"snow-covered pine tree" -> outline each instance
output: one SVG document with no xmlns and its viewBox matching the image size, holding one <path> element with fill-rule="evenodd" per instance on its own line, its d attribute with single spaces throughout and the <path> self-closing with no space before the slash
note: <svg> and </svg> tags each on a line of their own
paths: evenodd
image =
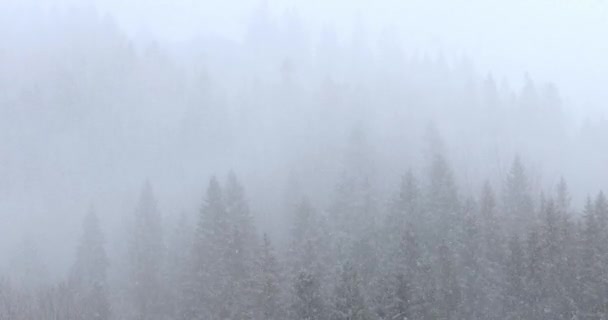
<svg viewBox="0 0 608 320">
<path fill-rule="evenodd" d="M 329 320 L 327 307 L 322 296 L 321 288 L 319 278 L 313 274 L 302 270 L 296 277 L 293 285 L 294 294 L 290 309 L 290 319 L 297 320 Z"/>
<path fill-rule="evenodd" d="M 350 262 L 346 262 L 341 267 L 340 273 L 338 277 L 333 298 L 333 302 L 330 314 L 330 320 L 369 320 L 372 316 L 369 310 L 362 292 L 361 291 L 361 285 L 357 270 L 352 265 Z"/>
<path fill-rule="evenodd" d="M 263 234 L 263 240 L 260 261 L 260 266 L 258 284 L 259 286 L 256 303 L 257 309 L 256 316 L 260 319 L 274 320 L 285 319 L 286 315 L 284 308 L 284 301 L 282 293 L 282 281 L 280 266 L 277 260 L 273 247 L 267 234 Z"/>
<path fill-rule="evenodd" d="M 228 278 L 226 282 L 229 287 L 225 297 L 224 303 L 233 304 L 230 319 L 252 319 L 256 317 L 257 291 L 259 285 L 256 281 L 260 271 L 257 267 L 257 259 L 263 254 L 245 195 L 244 189 L 233 172 L 229 172 L 224 188 L 224 199 L 228 232 L 227 236 L 224 240 L 223 255 L 226 259 L 224 267 L 228 272 Z"/>
<path fill-rule="evenodd" d="M 515 157 L 512 164 L 504 184 L 503 199 L 504 222 L 507 232 L 511 234 L 515 233 L 519 236 L 523 236 L 527 231 L 527 227 L 531 222 L 535 222 L 534 206 L 531 195 L 530 182 L 525 169 L 519 157 Z"/>
<path fill-rule="evenodd" d="M 108 258 L 105 251 L 104 238 L 95 210 L 91 208 L 89 212 L 85 217 L 83 225 L 83 230 L 79 245 L 76 253 L 76 259 L 72 267 L 69 279 L 69 286 L 74 295 L 74 301 L 78 307 L 79 315 L 82 319 L 101 320 L 106 320 L 110 318 L 110 307 L 108 297 L 107 274 L 108 262 Z"/>
<path fill-rule="evenodd" d="M 145 182 L 133 218 L 133 223 L 131 227 L 129 249 L 129 298 L 132 308 L 132 320 L 146 320 L 163 319 L 164 303 L 163 296 L 164 292 L 162 272 L 162 267 L 164 252 L 161 217 L 150 182 Z"/>
</svg>

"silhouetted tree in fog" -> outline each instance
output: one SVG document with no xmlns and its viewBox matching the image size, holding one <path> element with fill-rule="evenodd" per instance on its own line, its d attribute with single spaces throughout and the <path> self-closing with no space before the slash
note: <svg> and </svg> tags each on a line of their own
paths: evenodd
<svg viewBox="0 0 608 320">
<path fill-rule="evenodd" d="M 132 302 L 134 320 L 151 320 L 164 318 L 164 292 L 162 270 L 162 265 L 164 261 L 165 250 L 163 240 L 161 216 L 150 183 L 144 184 L 133 218 L 133 223 L 130 232 L 129 252 L 128 256 L 129 260 L 129 298 Z"/>
<path fill-rule="evenodd" d="M 83 228 L 83 232 L 76 255 L 76 260 L 72 268 L 69 281 L 70 287 L 75 297 L 75 302 L 80 311 L 79 317 L 84 319 L 101 320 L 105 320 L 110 319 L 110 309 L 108 297 L 107 269 L 109 264 L 105 249 L 105 240 L 96 214 L 92 208 L 84 219 Z"/>
</svg>

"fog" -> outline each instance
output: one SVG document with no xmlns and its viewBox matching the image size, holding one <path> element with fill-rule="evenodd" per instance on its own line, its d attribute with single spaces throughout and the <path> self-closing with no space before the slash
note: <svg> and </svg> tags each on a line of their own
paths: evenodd
<svg viewBox="0 0 608 320">
<path fill-rule="evenodd" d="M 602 319 L 600 291 L 584 291 L 604 277 L 588 270 L 604 269 L 608 254 L 603 248 L 588 258 L 585 253 L 608 238 L 602 192 L 608 185 L 607 59 L 608 3 L 599 0 L 431 1 L 341 1 L 46 0 L 0 0 L 0 280 L 0 308 L 0 319 L 52 319 L 41 304 L 25 313 L 16 301 L 49 301 L 67 310 L 71 302 L 80 306 L 85 275 L 104 266 L 93 283 L 102 283 L 104 306 L 91 306 L 63 319 L 168 319 L 389 319 L 385 283 L 394 270 L 401 270 L 400 239 L 416 237 L 427 271 L 404 272 L 418 306 L 409 308 L 407 319 L 488 319 L 493 318 Z M 200 275 L 195 282 L 184 269 L 201 267 L 223 243 L 247 243 L 235 251 L 247 252 L 224 265 L 205 265 L 209 276 L 238 264 L 257 280 L 256 267 L 277 259 L 276 291 L 283 297 L 269 306 L 249 296 L 232 294 L 259 290 L 237 286 L 251 281 L 226 275 L 221 285 Z M 522 242 L 525 265 L 533 265 L 534 241 L 561 248 L 559 259 L 581 262 L 575 266 L 561 265 L 550 250 L 538 272 L 553 275 L 542 281 L 545 291 L 509 287 L 510 258 L 517 257 L 511 239 Z M 222 189 L 238 236 L 211 237 L 215 189 Z M 357 316 L 336 317 L 340 292 L 349 291 L 352 273 L 358 276 Z M 299 285 L 319 282 L 319 306 L 297 307 Z M 477 249 L 474 272 L 466 255 L 474 250 L 468 233 L 482 234 L 478 240 L 491 247 Z M 226 294 L 188 292 L 191 283 L 225 288 Z M 473 272 L 501 283 L 491 288 L 469 279 Z M 538 302 L 514 314 L 506 311 L 517 300 Z M 415 188 L 420 199 L 415 210 L 403 197 Z M 88 255 L 87 244 L 101 249 L 102 263 Z M 559 241 L 550 235 L 553 214 L 558 215 Z M 297 239 L 305 241 L 314 253 L 293 249 Z M 459 287 L 458 299 L 441 292 Z M 497 222 L 489 221 L 485 211 L 496 211 Z M 453 266 L 454 279 L 445 278 L 447 265 Z M 578 277 L 574 284 L 563 279 L 574 272 Z M 150 311 L 160 301 L 168 301 L 161 309 Z M 215 311 L 217 304 L 232 306 Z"/>
</svg>

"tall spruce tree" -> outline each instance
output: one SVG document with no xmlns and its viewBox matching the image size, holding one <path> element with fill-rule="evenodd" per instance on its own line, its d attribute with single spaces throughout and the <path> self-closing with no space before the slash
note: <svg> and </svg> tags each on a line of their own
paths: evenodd
<svg viewBox="0 0 608 320">
<path fill-rule="evenodd" d="M 357 127 L 351 134 L 344 161 L 340 178 L 335 189 L 335 195 L 331 202 L 329 213 L 329 220 L 331 227 L 333 253 L 341 263 L 351 260 L 357 260 L 355 263 L 363 278 L 369 278 L 378 262 L 375 248 L 377 240 L 375 230 L 378 219 L 376 215 L 376 196 L 372 182 L 373 174 L 373 163 L 371 159 L 371 147 L 368 143 L 366 133 L 361 127 Z"/>
<path fill-rule="evenodd" d="M 371 319 L 371 315 L 369 311 L 363 294 L 361 291 L 361 285 L 357 270 L 353 267 L 351 263 L 347 262 L 341 268 L 335 289 L 334 296 L 333 306 L 331 310 L 331 320 L 366 320 Z"/>
<path fill-rule="evenodd" d="M 323 227 L 319 218 L 315 210 L 307 199 L 302 199 L 295 209 L 293 226 L 291 228 L 291 237 L 289 247 L 289 262 L 292 275 L 295 275 L 302 271 L 319 274 L 323 272 L 321 264 L 324 250 L 323 248 L 325 240 Z"/>
<path fill-rule="evenodd" d="M 462 310 L 462 289 L 458 275 L 454 257 L 452 250 L 445 241 L 440 244 L 438 255 L 438 299 L 437 312 L 440 319 L 457 319 L 461 317 Z"/>
<path fill-rule="evenodd" d="M 259 284 L 254 281 L 259 274 L 255 260 L 262 254 L 260 245 L 246 199 L 244 189 L 232 171 L 228 176 L 224 189 L 225 221 L 228 232 L 224 241 L 224 247 L 218 249 L 223 250 L 221 254 L 225 259 L 223 267 L 228 273 L 226 282 L 228 286 L 224 302 L 233 305 L 232 309 L 227 311 L 232 314 L 229 318 L 246 319 L 255 318 L 256 302 L 256 291 Z"/>
<path fill-rule="evenodd" d="M 226 258 L 222 249 L 225 245 L 225 241 L 229 238 L 229 229 L 221 186 L 215 177 L 211 177 L 196 228 L 192 253 L 191 268 L 192 276 L 191 285 L 186 291 L 186 302 L 183 313 L 189 319 L 218 319 L 229 312 L 225 309 L 230 307 L 222 301 L 226 294 L 227 280 L 227 271 L 224 267 Z"/>
<path fill-rule="evenodd" d="M 524 167 L 519 157 L 515 157 L 510 170 L 505 181 L 503 197 L 504 221 L 507 229 L 509 233 L 515 233 L 521 236 L 527 232 L 526 227 L 535 220 L 533 202 L 530 193 L 530 182 Z"/>
<path fill-rule="evenodd" d="M 295 279 L 293 286 L 294 293 L 290 311 L 290 318 L 294 320 L 328 320 L 328 308 L 322 296 L 319 278 L 313 274 L 302 270 Z"/>
<path fill-rule="evenodd" d="M 190 304 L 191 295 L 187 293 L 192 289 L 193 279 L 191 271 L 191 255 L 194 232 L 190 219 L 186 214 L 182 213 L 168 238 L 167 253 L 167 263 L 164 265 L 166 277 L 170 285 L 168 286 L 167 295 L 168 312 L 177 320 L 184 320 L 189 319 L 189 315 L 185 312 Z"/>
<path fill-rule="evenodd" d="M 281 285 L 281 271 L 270 240 L 265 233 L 263 237 L 262 253 L 260 259 L 260 272 L 258 297 L 256 305 L 260 310 L 255 314 L 261 319 L 276 320 L 285 318 L 286 314 L 283 305 Z"/>
<path fill-rule="evenodd" d="M 84 219 L 83 227 L 83 231 L 78 248 L 77 247 L 76 259 L 72 267 L 69 280 L 69 285 L 75 296 L 74 301 L 78 306 L 79 315 L 82 319 L 101 320 L 106 320 L 110 318 L 110 309 L 108 295 L 107 277 L 108 259 L 105 251 L 104 244 L 105 240 L 95 211 L 91 209 Z"/>
<path fill-rule="evenodd" d="M 506 279 L 504 272 L 504 266 L 506 253 L 508 244 L 504 243 L 506 239 L 503 230 L 499 215 L 494 192 L 490 184 L 486 181 L 482 189 L 479 207 L 479 227 L 480 237 L 479 241 L 480 251 L 478 254 L 482 264 L 483 284 L 486 291 L 483 294 L 487 302 L 483 307 L 485 310 L 484 318 L 489 319 L 497 319 L 501 317 L 501 312 L 496 312 L 502 305 L 502 297 Z"/>
<path fill-rule="evenodd" d="M 147 320 L 162 319 L 164 311 L 164 301 L 163 296 L 164 292 L 162 270 L 164 251 L 161 217 L 151 185 L 148 181 L 143 187 L 137 207 L 135 211 L 130 235 L 129 252 L 129 279 L 130 299 L 132 306 L 132 318 L 136 320 Z"/>
<path fill-rule="evenodd" d="M 449 241 L 454 241 L 460 232 L 461 223 L 460 206 L 458 192 L 451 168 L 446 157 L 444 143 L 437 130 L 434 126 L 430 125 L 427 129 L 428 154 L 427 183 L 426 198 L 425 207 L 427 211 L 427 219 L 433 227 L 429 229 L 435 242 L 432 246 L 439 246 L 441 239 L 449 239 Z"/>
</svg>

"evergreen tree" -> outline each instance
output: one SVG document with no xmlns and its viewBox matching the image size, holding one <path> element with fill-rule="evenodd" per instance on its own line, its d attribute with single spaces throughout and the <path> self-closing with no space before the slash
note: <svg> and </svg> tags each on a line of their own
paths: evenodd
<svg viewBox="0 0 608 320">
<path fill-rule="evenodd" d="M 580 272 L 581 290 L 581 308 L 583 312 L 592 315 L 597 315 L 600 308 L 600 298 L 601 292 L 598 285 L 601 277 L 601 258 L 602 246 L 601 235 L 593 202 L 588 196 L 583 213 L 584 224 L 581 237 L 581 268 Z"/>
<path fill-rule="evenodd" d="M 530 194 L 530 183 L 523 165 L 517 156 L 513 162 L 505 182 L 503 203 L 505 224 L 509 233 L 515 233 L 521 235 L 525 234 L 526 227 L 529 223 L 534 221 L 533 204 Z"/>
<path fill-rule="evenodd" d="M 245 197 L 244 191 L 235 174 L 231 172 L 228 176 L 224 189 L 226 224 L 229 232 L 224 240 L 224 246 L 218 249 L 223 251 L 221 255 L 225 257 L 224 266 L 228 273 L 226 296 L 224 302 L 233 305 L 232 309 L 227 311 L 233 314 L 229 318 L 248 319 L 253 318 L 256 302 L 256 286 L 255 279 L 257 275 L 256 260 L 261 253 L 257 236 Z"/>
<path fill-rule="evenodd" d="M 105 320 L 110 318 L 110 308 L 107 293 L 108 295 L 107 276 L 108 260 L 104 246 L 104 237 L 99 224 L 98 218 L 92 208 L 84 219 L 83 232 L 77 252 L 75 261 L 71 271 L 69 284 L 76 297 L 75 298 L 77 304 L 81 312 L 79 316 L 84 319 L 99 320 Z"/>
<path fill-rule="evenodd" d="M 535 228 L 530 233 L 527 240 L 526 247 L 525 280 L 524 293 L 526 302 L 524 311 L 527 318 L 536 319 L 542 318 L 547 304 L 546 298 L 547 294 L 546 282 L 544 280 L 545 272 L 543 245 L 539 231 Z"/>
<path fill-rule="evenodd" d="M 608 272 L 604 267 L 608 261 L 608 256 L 605 242 L 607 237 L 605 220 L 607 212 L 606 201 L 604 194 L 600 192 L 592 203 L 589 199 L 584 212 L 585 225 L 584 236 L 582 277 L 583 285 L 582 293 L 585 298 L 583 302 L 586 313 L 601 319 L 608 317 L 608 299 L 606 294 L 608 294 Z"/>
<path fill-rule="evenodd" d="M 386 250 L 383 266 L 376 277 L 380 278 L 374 284 L 374 295 L 371 306 L 381 319 L 388 319 L 399 314 L 408 314 L 408 317 L 423 318 L 427 316 L 433 302 L 432 291 L 433 284 L 428 282 L 431 278 L 428 260 L 421 251 L 415 232 L 411 227 L 407 227 L 401 231 L 399 244 Z"/>
<path fill-rule="evenodd" d="M 333 253 L 338 259 L 339 263 L 343 263 L 348 260 L 357 260 L 355 263 L 362 277 L 368 278 L 378 263 L 375 248 L 377 239 L 374 232 L 379 218 L 374 214 L 377 210 L 376 205 L 375 193 L 372 183 L 373 164 L 370 149 L 365 132 L 360 126 L 352 132 L 347 150 L 345 154 L 344 167 L 336 187 L 335 196 L 332 200 L 329 215 L 331 226 Z"/>
<path fill-rule="evenodd" d="M 260 277 L 261 287 L 259 293 L 259 297 L 257 303 L 260 309 L 259 316 L 263 319 L 273 320 L 284 319 L 285 315 L 283 308 L 283 302 L 281 298 L 281 283 L 279 265 L 276 259 L 273 248 L 267 235 L 264 233 L 261 261 L 261 268 Z"/>
<path fill-rule="evenodd" d="M 223 319 L 227 318 L 248 319 L 255 318 L 258 288 L 260 284 L 255 281 L 259 276 L 257 260 L 261 253 L 250 213 L 244 196 L 244 192 L 235 175 L 231 173 L 223 190 L 215 177 L 211 178 L 195 234 L 192 261 L 192 279 L 193 284 L 187 292 L 187 306 L 184 313 L 195 319 Z"/>
<path fill-rule="evenodd" d="M 191 272 L 191 256 L 193 240 L 193 230 L 190 220 L 185 214 L 181 214 L 179 219 L 168 241 L 167 263 L 165 265 L 165 271 L 168 282 L 171 284 L 168 289 L 169 314 L 172 314 L 174 318 L 184 320 L 188 319 L 188 314 L 184 311 L 188 309 L 190 295 L 188 295 L 188 291 L 192 289 L 193 278 Z"/>
<path fill-rule="evenodd" d="M 600 192 L 596 197 L 594 205 L 596 207 L 594 208 L 597 221 L 601 233 L 607 237 L 608 237 L 608 201 L 605 196 L 603 192 Z"/>
<path fill-rule="evenodd" d="M 427 130 L 427 137 L 429 148 L 428 188 L 426 194 L 426 199 L 427 219 L 433 227 L 429 229 L 435 242 L 433 246 L 440 246 L 438 240 L 447 237 L 451 242 L 457 237 L 461 227 L 460 205 L 457 188 L 454 180 L 452 170 L 449 165 L 445 153 L 445 149 L 443 141 L 436 130 L 432 125 Z"/>
<path fill-rule="evenodd" d="M 129 244 L 130 282 L 130 294 L 133 310 L 133 320 L 147 320 L 162 319 L 164 310 L 162 265 L 164 253 L 161 218 L 150 183 L 146 183 L 142 190 L 138 205 L 135 211 L 133 225 L 131 231 L 131 240 Z"/>
<path fill-rule="evenodd" d="M 488 262 L 492 264 L 492 269 L 497 270 L 499 265 L 502 261 L 504 248 L 502 247 L 503 233 L 498 215 L 495 196 L 494 192 L 490 184 L 486 181 L 482 189 L 479 212 L 480 210 L 480 220 L 483 237 L 482 245 L 484 248 L 484 254 Z"/>
<path fill-rule="evenodd" d="M 525 290 L 526 280 L 526 256 L 520 240 L 516 236 L 512 236 L 509 242 L 509 246 L 507 259 L 505 267 L 506 269 L 506 278 L 503 304 L 505 319 L 525 319 L 524 311 L 526 300 Z"/>
<path fill-rule="evenodd" d="M 419 233 L 424 233 L 423 231 L 427 230 L 421 215 L 421 197 L 418 182 L 411 170 L 402 177 L 398 192 L 390 204 L 389 211 L 384 222 L 385 235 L 389 243 L 394 245 L 399 244 L 402 231 L 407 228 L 411 230 L 419 230 Z"/>
<path fill-rule="evenodd" d="M 294 219 L 294 223 L 291 229 L 291 241 L 289 247 L 290 263 L 290 267 L 292 274 L 296 275 L 301 271 L 319 274 L 324 272 L 322 265 L 322 260 L 327 255 L 324 255 L 327 238 L 325 236 L 324 227 L 321 223 L 320 218 L 307 199 L 303 199 L 295 209 Z"/>
<path fill-rule="evenodd" d="M 553 199 L 549 198 L 544 206 L 544 220 L 542 233 L 543 261 L 543 273 L 544 293 L 546 301 L 544 314 L 554 319 L 571 319 L 570 311 L 573 304 L 569 291 L 568 282 L 565 278 L 570 277 L 567 273 L 570 269 L 566 263 L 569 258 L 566 251 L 568 244 L 564 236 L 564 231 L 565 227 L 563 218 L 560 216 L 561 212 Z"/>
<path fill-rule="evenodd" d="M 482 232 L 482 224 L 481 219 L 477 214 L 478 210 L 473 200 L 469 200 L 465 206 L 464 217 L 464 225 L 460 253 L 462 280 L 462 300 L 463 304 L 462 311 L 463 317 L 469 319 L 486 319 L 491 318 L 495 314 L 495 310 L 490 309 L 493 305 L 496 292 L 492 284 L 499 279 L 492 279 L 491 276 L 497 276 L 496 272 L 492 273 L 488 257 L 485 256 L 484 243 L 484 235 Z"/>
<path fill-rule="evenodd" d="M 395 288 L 393 294 L 395 298 L 394 303 L 390 309 L 389 319 L 408 319 L 412 318 L 416 314 L 413 306 L 415 302 L 412 292 L 411 286 L 409 282 L 403 274 L 398 274 L 395 280 Z"/>
<path fill-rule="evenodd" d="M 230 234 L 221 186 L 215 177 L 211 177 L 195 231 L 191 265 L 192 278 L 191 285 L 186 291 L 186 303 L 182 312 L 188 319 L 220 319 L 222 314 L 228 314 L 225 310 L 228 306 L 222 300 L 225 296 L 227 276 L 227 271 L 224 267 L 226 258 L 222 249 Z"/>
<path fill-rule="evenodd" d="M 444 241 L 439 247 L 438 258 L 438 286 L 439 286 L 437 311 L 440 319 L 456 319 L 460 317 L 461 310 L 462 292 L 461 285 L 459 282 L 458 276 L 452 251 Z"/>
<path fill-rule="evenodd" d="M 370 319 L 370 315 L 365 302 L 364 297 L 360 290 L 361 290 L 360 280 L 356 271 L 350 263 L 346 263 L 342 267 L 335 290 L 334 297 L 334 302 L 331 314 L 331 320 L 363 320 Z"/>
<path fill-rule="evenodd" d="M 556 188 L 556 205 L 558 212 L 559 216 L 563 219 L 567 219 L 570 213 L 571 196 L 570 196 L 566 180 L 562 177 L 559 182 Z"/>
<path fill-rule="evenodd" d="M 323 301 L 319 280 L 314 274 L 303 271 L 298 274 L 294 284 L 294 298 L 291 307 L 291 319 L 296 320 L 328 320 L 326 306 Z"/>
<path fill-rule="evenodd" d="M 430 226 L 426 224 L 422 215 L 421 196 L 417 181 L 412 172 L 408 171 L 402 178 L 398 192 L 389 205 L 389 210 L 381 230 L 381 244 L 379 248 L 383 251 L 381 265 L 378 269 L 373 290 L 375 290 L 372 307 L 381 319 L 392 319 L 392 317 L 422 317 L 425 309 L 425 302 L 429 302 L 425 298 L 428 288 L 423 280 L 424 275 L 425 260 L 420 251 L 417 234 L 425 233 L 425 228 Z"/>
</svg>

